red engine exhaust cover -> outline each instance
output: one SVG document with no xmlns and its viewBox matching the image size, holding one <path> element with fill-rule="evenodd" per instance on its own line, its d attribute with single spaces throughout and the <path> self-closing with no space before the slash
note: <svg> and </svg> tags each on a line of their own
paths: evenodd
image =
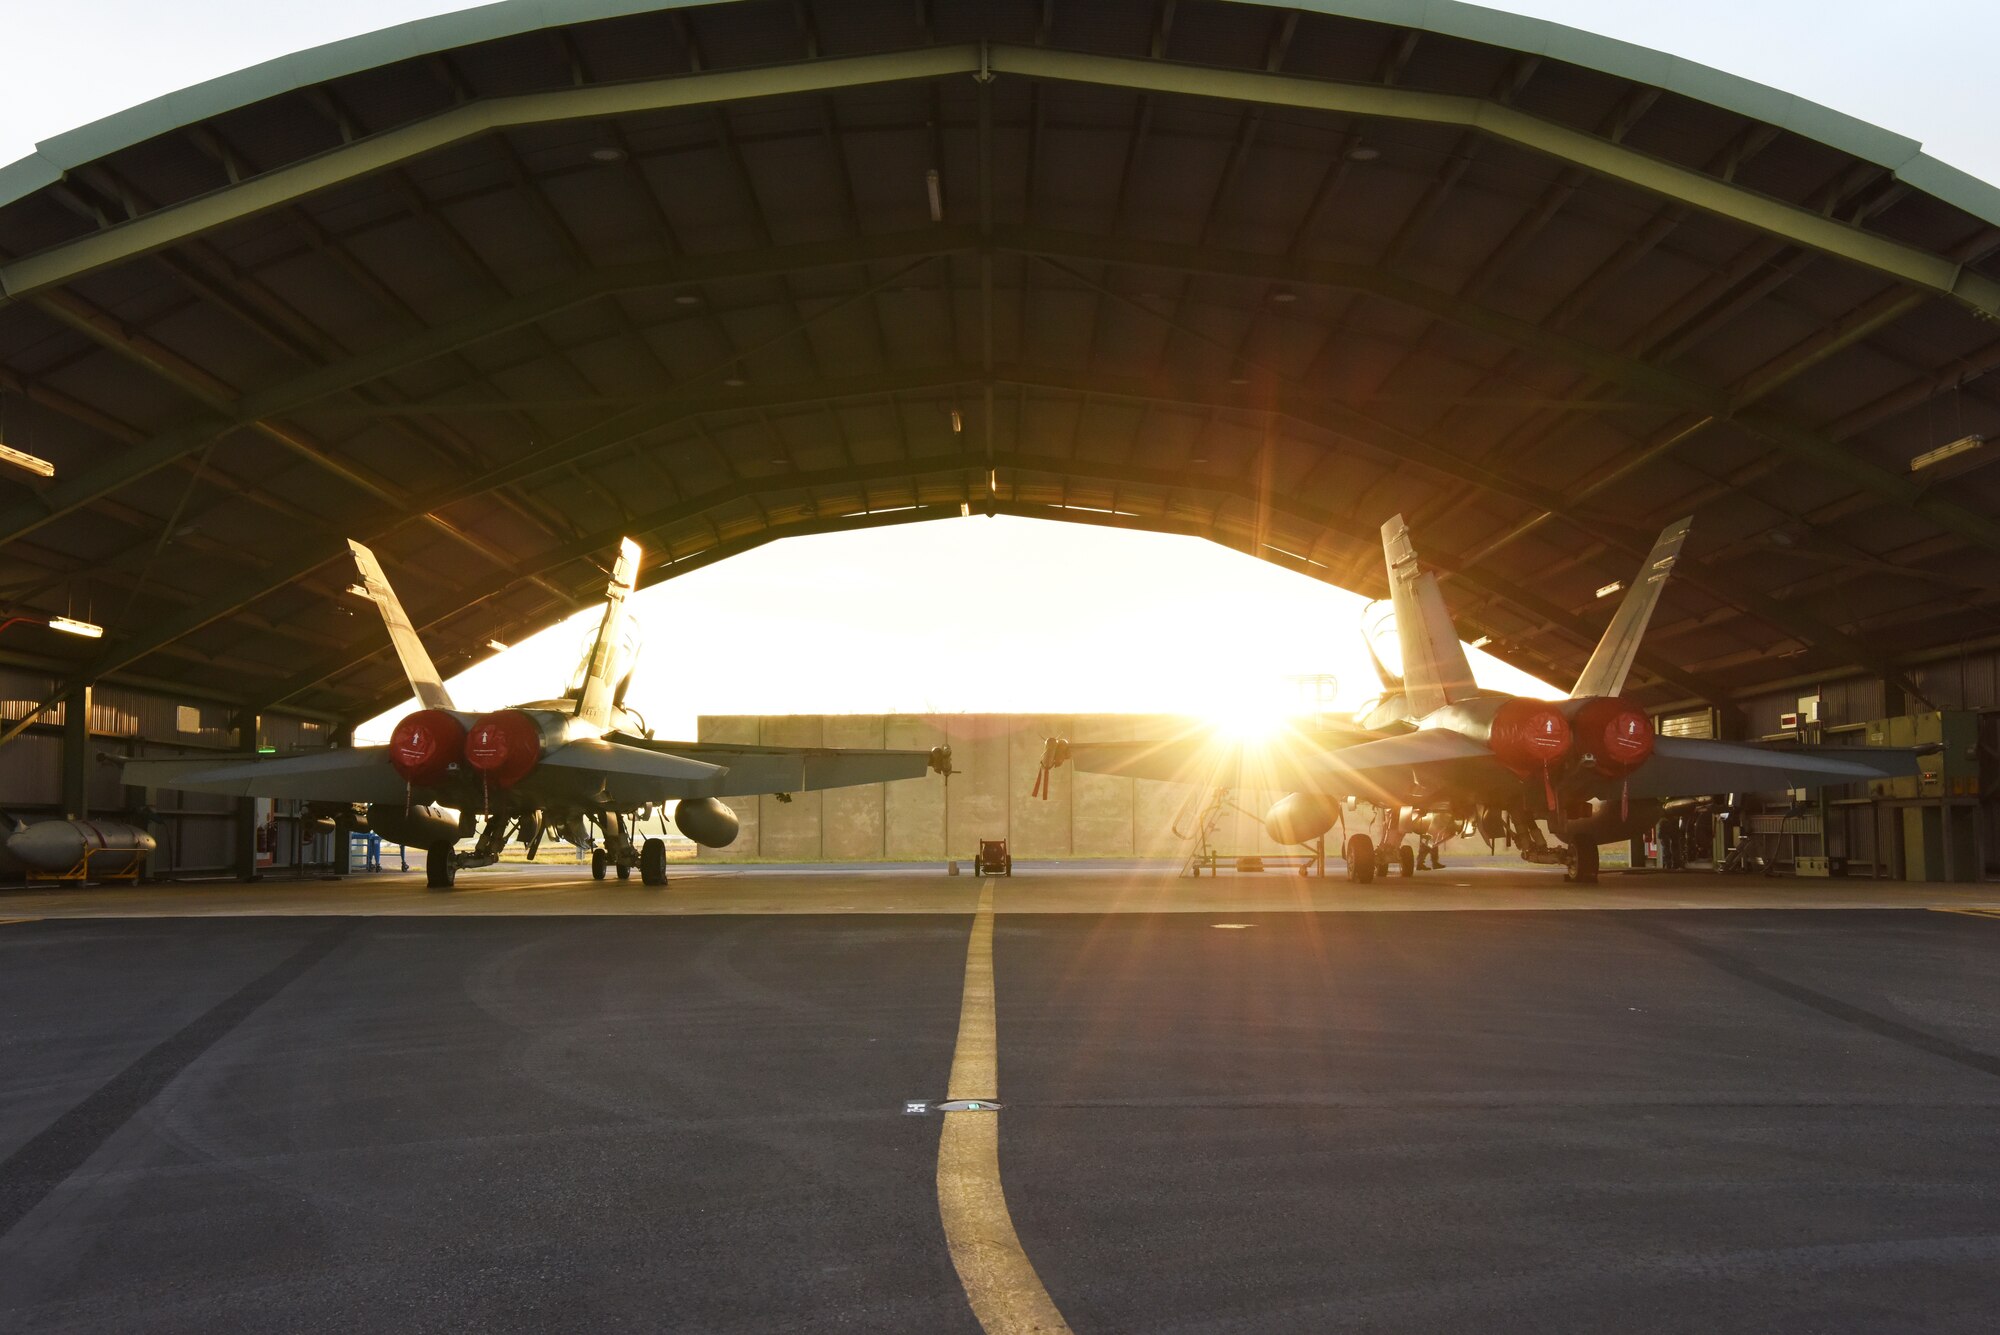
<svg viewBox="0 0 2000 1335">
<path fill-rule="evenodd" d="M 1621 697 L 1600 697 L 1588 701 L 1575 716 L 1572 726 L 1579 743 L 1590 752 L 1597 772 L 1607 778 L 1622 778 L 1634 772 L 1654 753 L 1655 735 L 1650 717 L 1638 706 Z"/>
<path fill-rule="evenodd" d="M 464 751 L 466 729 L 458 717 L 443 710 L 423 709 L 406 716 L 395 725 L 388 748 L 392 768 L 409 784 L 430 787 L 438 786 L 447 780 L 451 766 L 459 761 Z"/>
<path fill-rule="evenodd" d="M 541 736 L 539 727 L 529 715 L 519 710 L 506 710 L 481 717 L 465 737 L 464 756 L 467 763 L 483 773 L 488 783 L 501 788 L 511 787 L 529 774 L 541 758 Z"/>
<path fill-rule="evenodd" d="M 1553 767 L 1569 753 L 1573 738 L 1569 724 L 1553 705 L 1526 699 L 1512 699 L 1503 703 L 1494 714 L 1489 734 L 1489 746 L 1496 760 L 1521 777 Z"/>
</svg>

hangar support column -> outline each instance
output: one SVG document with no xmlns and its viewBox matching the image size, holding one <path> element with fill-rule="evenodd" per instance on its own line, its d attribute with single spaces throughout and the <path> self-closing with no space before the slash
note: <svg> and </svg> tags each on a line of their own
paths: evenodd
<svg viewBox="0 0 2000 1335">
<path fill-rule="evenodd" d="M 256 879 L 257 863 L 257 798 L 246 797 L 236 800 L 236 823 L 234 845 L 234 869 L 238 880 L 249 881 Z M 254 753 L 258 746 L 259 716 L 253 709 L 237 712 L 232 720 L 238 751 Z"/>
<path fill-rule="evenodd" d="M 64 812 L 69 819 L 86 819 L 88 815 L 88 767 L 89 759 L 88 734 L 92 695 L 90 683 L 72 686 L 66 701 L 62 736 L 61 799 Z"/>
</svg>

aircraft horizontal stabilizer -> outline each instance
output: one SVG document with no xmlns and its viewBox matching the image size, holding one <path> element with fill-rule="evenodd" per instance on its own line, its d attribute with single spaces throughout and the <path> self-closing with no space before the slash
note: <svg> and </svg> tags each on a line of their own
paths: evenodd
<svg viewBox="0 0 2000 1335">
<path fill-rule="evenodd" d="M 1827 786 L 1915 774 L 1918 752 L 1899 748 L 1825 747 L 1768 747 L 1703 739 L 1663 737 L 1657 738 L 1651 758 L 1628 782 L 1631 796 L 1672 797 Z"/>
<path fill-rule="evenodd" d="M 122 779 L 125 784 L 245 797 L 264 797 L 343 802 L 402 802 L 407 798 L 407 785 L 389 763 L 386 747 L 370 746 L 308 752 L 287 756 L 212 759 L 132 760 L 123 763 Z"/>
<path fill-rule="evenodd" d="M 1489 773 L 1498 766 L 1490 746 L 1455 732 L 1424 728 L 1412 733 L 1365 742 L 1325 753 L 1314 763 L 1313 787 L 1368 798 L 1388 799 L 1406 786 L 1413 772 L 1433 786 L 1448 777 L 1439 771 L 1474 765 Z"/>
<path fill-rule="evenodd" d="M 1201 729 L 1159 741 L 1069 742 L 1067 756 L 1075 770 L 1186 784 L 1205 789 L 1287 792 L 1309 784 L 1329 748 L 1373 735 L 1359 730 L 1320 728 L 1311 733 L 1287 731 L 1262 741 L 1235 741 Z"/>
</svg>

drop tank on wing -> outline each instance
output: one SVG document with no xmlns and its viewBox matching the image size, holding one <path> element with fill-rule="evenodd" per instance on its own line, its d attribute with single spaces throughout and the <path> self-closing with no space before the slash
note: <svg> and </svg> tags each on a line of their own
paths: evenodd
<svg viewBox="0 0 2000 1335">
<path fill-rule="evenodd" d="M 725 847 L 734 841 L 739 831 L 739 819 L 731 808 L 716 798 L 692 798 L 680 800 L 673 821 L 684 835 L 698 844 L 714 848 Z"/>
</svg>

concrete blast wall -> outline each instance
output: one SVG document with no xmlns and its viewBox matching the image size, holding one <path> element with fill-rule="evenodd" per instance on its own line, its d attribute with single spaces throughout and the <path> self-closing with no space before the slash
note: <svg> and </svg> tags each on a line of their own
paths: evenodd
<svg viewBox="0 0 2000 1335">
<path fill-rule="evenodd" d="M 1172 832 L 1177 819 L 1190 829 L 1194 812 L 1181 812 L 1207 795 L 1185 785 L 1059 770 L 1047 801 L 1029 797 L 1046 736 L 1061 736 L 1076 741 L 1144 740 L 1177 736 L 1191 725 L 1184 717 L 1161 715 L 961 715 L 702 716 L 698 736 L 704 742 L 922 750 L 949 744 L 957 771 L 948 786 L 937 776 L 791 796 L 728 800 L 742 819 L 739 839 L 726 850 L 701 850 L 704 860 L 760 858 L 805 861 L 921 860 L 971 856 L 981 838 L 1006 838 L 1020 858 L 1180 858 L 1191 846 Z M 1254 816 L 1231 811 L 1212 840 L 1225 854 L 1288 852 L 1264 836 L 1258 802 L 1251 800 Z"/>
</svg>

